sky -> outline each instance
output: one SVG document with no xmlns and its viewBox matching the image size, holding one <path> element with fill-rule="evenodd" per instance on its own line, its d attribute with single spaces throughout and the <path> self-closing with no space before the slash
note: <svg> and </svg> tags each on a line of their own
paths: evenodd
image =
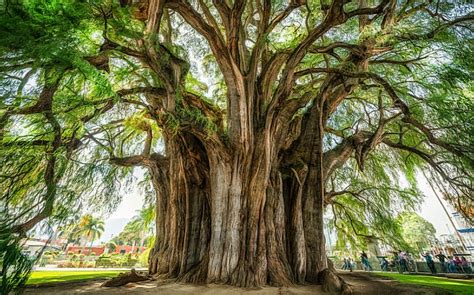
<svg viewBox="0 0 474 295">
<path fill-rule="evenodd" d="M 417 178 L 420 190 L 425 196 L 424 201 L 419 208 L 414 208 L 419 214 L 421 216 L 433 224 L 436 230 L 436 235 L 438 235 L 453 233 L 454 231 L 447 216 L 433 191 L 424 177 L 418 174 Z M 137 188 L 123 197 L 122 201 L 115 212 L 108 217 L 105 221 L 105 230 L 101 238 L 101 243 L 110 240 L 112 236 L 117 235 L 123 228 L 128 221 L 142 208 L 144 200 L 143 195 Z M 448 205 L 448 213 L 452 213 L 451 210 Z M 440 196 L 442 195 L 438 192 Z M 445 201 L 445 206 L 447 205 Z"/>
<path fill-rule="evenodd" d="M 122 230 L 126 224 L 133 216 L 137 215 L 138 210 L 142 209 L 144 202 L 144 197 L 143 193 L 137 188 L 123 196 L 122 201 L 115 211 L 107 218 L 105 220 L 104 232 L 101 237 L 100 241 L 105 242 L 109 240 L 114 236 L 119 234 Z"/>
<path fill-rule="evenodd" d="M 424 177 L 417 177 L 420 191 L 426 196 L 423 202 L 418 211 L 419 215 L 421 216 L 433 224 L 436 230 L 436 235 L 438 236 L 444 234 L 454 233 L 454 230 L 443 208 L 432 189 Z M 450 206 L 443 200 L 442 201 L 447 209 L 449 214 L 454 212 Z M 435 192 L 441 197 L 439 190 Z"/>
</svg>

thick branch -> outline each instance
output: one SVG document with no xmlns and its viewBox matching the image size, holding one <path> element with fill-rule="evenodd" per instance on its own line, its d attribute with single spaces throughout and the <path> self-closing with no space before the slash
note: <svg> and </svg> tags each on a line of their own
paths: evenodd
<svg viewBox="0 0 474 295">
<path fill-rule="evenodd" d="M 124 167 L 128 167 L 141 166 L 148 167 L 152 165 L 152 164 L 167 165 L 168 161 L 167 158 L 162 155 L 155 153 L 153 153 L 148 156 L 142 155 L 138 155 L 123 157 L 117 157 L 113 156 L 109 160 L 111 164 Z"/>
</svg>

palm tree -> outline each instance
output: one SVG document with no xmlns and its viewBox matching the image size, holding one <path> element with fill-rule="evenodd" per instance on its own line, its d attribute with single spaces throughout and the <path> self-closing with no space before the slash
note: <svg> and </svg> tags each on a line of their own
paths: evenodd
<svg viewBox="0 0 474 295">
<path fill-rule="evenodd" d="M 139 214 L 138 215 L 134 217 L 133 222 L 132 220 L 133 225 L 132 227 L 140 230 L 140 239 L 141 237 L 140 247 L 143 247 L 145 239 L 149 234 L 153 234 L 154 232 L 154 228 L 152 225 L 155 219 L 155 209 L 152 205 L 147 207 L 143 208 L 137 212 Z"/>
<path fill-rule="evenodd" d="M 139 211 L 137 221 L 141 226 L 142 224 L 142 231 L 140 232 L 141 236 L 140 248 L 141 246 L 142 248 L 146 237 L 151 234 L 155 234 L 154 233 L 155 226 L 154 228 L 153 223 L 155 220 L 155 207 L 151 206 L 147 207 L 146 207 Z"/>
<path fill-rule="evenodd" d="M 75 234 L 85 240 L 84 242 L 90 241 L 90 250 L 92 247 L 93 242 L 101 236 L 104 230 L 104 221 L 101 219 L 95 217 L 90 214 L 85 214 L 87 215 L 82 216 L 80 221 L 76 228 Z"/>
<path fill-rule="evenodd" d="M 77 243 L 78 237 L 76 234 L 76 225 L 70 224 L 66 224 L 58 226 L 57 231 L 57 236 L 62 239 L 66 239 L 67 240 L 64 246 L 63 247 L 63 251 L 65 251 L 70 243 Z"/>
<path fill-rule="evenodd" d="M 70 242 L 71 243 L 77 243 L 79 237 L 76 235 L 77 221 L 80 217 L 81 216 L 76 213 L 75 213 L 63 220 L 61 224 L 56 228 L 55 235 L 55 239 L 58 238 L 65 239 L 66 241 L 65 245 L 63 245 L 63 251 L 65 251 Z"/>
</svg>

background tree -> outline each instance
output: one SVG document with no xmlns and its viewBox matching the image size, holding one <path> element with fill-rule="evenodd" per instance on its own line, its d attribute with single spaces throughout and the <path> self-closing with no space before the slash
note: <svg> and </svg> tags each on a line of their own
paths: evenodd
<svg viewBox="0 0 474 295">
<path fill-rule="evenodd" d="M 396 224 L 390 216 L 417 201 L 414 197 L 416 169 L 428 169 L 442 178 L 452 202 L 460 211 L 472 204 L 473 156 L 473 128 L 469 121 L 472 107 L 472 69 L 469 58 L 472 54 L 472 5 L 446 2 L 373 0 L 353 1 L 209 1 L 205 0 L 93 1 L 73 2 L 56 0 L 46 3 L 35 1 L 6 3 L 0 23 L 2 102 L 0 115 L 1 171 L 2 210 L 17 217 L 10 229 L 20 236 L 50 216 L 52 220 L 85 204 L 111 210 L 118 203 L 117 187 L 136 165 L 146 169 L 156 195 L 156 238 L 149 265 L 150 273 L 187 282 L 221 282 L 239 286 L 284 285 L 306 282 L 324 282 L 331 277 L 324 248 L 323 215 L 326 207 L 333 212 L 333 225 L 360 233 L 361 223 L 374 229 L 390 229 Z M 408 180 L 409 186 L 401 185 L 400 177 Z"/>
<path fill-rule="evenodd" d="M 434 227 L 431 223 L 415 213 L 410 213 L 406 212 L 408 213 L 401 214 L 397 217 L 402 229 L 402 233 L 403 237 L 410 246 L 419 253 L 426 249 L 430 247 L 434 239 L 436 231 Z"/>
<path fill-rule="evenodd" d="M 108 253 L 112 253 L 116 250 L 117 246 L 117 243 L 113 241 L 110 241 L 106 243 L 106 246 L 108 250 Z"/>
<path fill-rule="evenodd" d="M 140 234 L 140 242 L 139 244 L 142 248 L 145 244 L 145 240 L 154 232 L 155 210 L 154 206 L 149 206 L 142 209 L 138 211 L 138 215 L 135 216 L 132 221 L 137 230 Z"/>
<path fill-rule="evenodd" d="M 90 252 L 94 241 L 100 238 L 104 230 L 104 221 L 91 215 L 92 214 L 87 214 L 82 216 L 78 224 L 74 229 L 74 235 L 80 238 L 84 246 L 90 241 Z"/>
<path fill-rule="evenodd" d="M 154 228 L 153 224 L 155 220 L 155 208 L 152 206 L 143 208 L 137 212 L 138 214 L 131 219 L 125 226 L 123 230 L 119 234 L 111 240 L 120 245 L 138 245 L 142 248 L 145 244 L 145 241 L 153 234 Z"/>
</svg>

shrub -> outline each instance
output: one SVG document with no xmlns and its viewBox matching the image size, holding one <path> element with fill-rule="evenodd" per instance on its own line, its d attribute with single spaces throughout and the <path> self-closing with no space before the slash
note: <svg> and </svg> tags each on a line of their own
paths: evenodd
<svg viewBox="0 0 474 295">
<path fill-rule="evenodd" d="M 74 268 L 78 266 L 78 264 L 74 262 L 68 261 L 63 261 L 57 264 L 58 269 L 59 268 Z"/>
<path fill-rule="evenodd" d="M 143 266 L 148 266 L 148 260 L 151 248 L 149 248 L 140 254 L 140 255 L 138 259 L 140 265 Z"/>
<path fill-rule="evenodd" d="M 43 266 L 46 264 L 51 264 L 54 260 L 54 256 L 50 254 L 44 254 L 41 258 L 40 264 Z"/>
<path fill-rule="evenodd" d="M 95 266 L 95 262 L 91 261 L 92 262 L 87 262 L 85 265 L 86 268 L 93 268 Z"/>
<path fill-rule="evenodd" d="M 113 267 L 117 265 L 115 263 L 111 257 L 103 256 L 105 257 L 99 257 L 95 262 L 95 266 L 98 267 Z"/>
</svg>

